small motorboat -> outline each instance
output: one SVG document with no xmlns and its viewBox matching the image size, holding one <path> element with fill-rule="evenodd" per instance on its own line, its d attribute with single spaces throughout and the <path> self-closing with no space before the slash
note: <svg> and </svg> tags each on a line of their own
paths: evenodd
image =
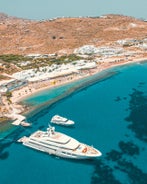
<svg viewBox="0 0 147 184">
<path fill-rule="evenodd" d="M 51 122 L 52 123 L 60 125 L 70 126 L 75 124 L 75 122 L 64 117 L 57 115 L 56 115 L 52 117 Z"/>
</svg>

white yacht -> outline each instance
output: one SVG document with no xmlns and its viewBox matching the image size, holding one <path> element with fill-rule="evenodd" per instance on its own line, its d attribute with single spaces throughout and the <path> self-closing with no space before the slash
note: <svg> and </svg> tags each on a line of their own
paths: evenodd
<svg viewBox="0 0 147 184">
<path fill-rule="evenodd" d="M 74 125 L 74 121 L 68 119 L 64 117 L 57 115 L 56 115 L 52 117 L 51 122 L 52 123 L 56 124 L 61 125 L 69 126 Z"/>
<path fill-rule="evenodd" d="M 56 132 L 54 127 L 49 126 L 49 128 L 47 128 L 47 131 L 42 131 L 38 130 L 28 137 L 22 137 L 22 138 L 18 140 L 18 142 L 22 142 L 23 144 L 24 145 L 38 150 L 41 151 L 61 157 L 67 158 L 78 159 L 85 159 L 94 158 L 98 157 L 102 155 L 101 152 L 93 147 L 80 142 L 69 136 L 59 132 Z"/>
</svg>

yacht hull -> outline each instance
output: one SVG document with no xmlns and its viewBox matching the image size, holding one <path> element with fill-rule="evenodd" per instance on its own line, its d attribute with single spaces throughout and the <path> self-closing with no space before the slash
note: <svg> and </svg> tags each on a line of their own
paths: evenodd
<svg viewBox="0 0 147 184">
<path fill-rule="evenodd" d="M 56 150 L 52 148 L 44 148 L 46 147 L 36 145 L 28 142 L 24 142 L 23 145 L 24 145 L 31 148 L 36 149 L 36 150 L 44 152 L 50 155 L 53 155 L 59 157 L 71 159 L 93 159 L 98 157 L 101 156 L 101 152 L 99 155 L 94 155 L 80 154 L 82 155 L 66 152 L 64 151 L 66 150 Z"/>
</svg>

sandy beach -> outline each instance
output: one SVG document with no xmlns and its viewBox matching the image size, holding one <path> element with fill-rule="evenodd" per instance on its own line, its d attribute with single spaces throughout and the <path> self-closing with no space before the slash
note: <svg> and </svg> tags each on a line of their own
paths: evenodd
<svg viewBox="0 0 147 184">
<path fill-rule="evenodd" d="M 14 120 L 18 120 L 19 121 L 18 125 L 21 121 L 21 114 L 30 110 L 31 109 L 27 107 L 22 105 L 20 102 L 24 99 L 41 91 L 59 86 L 76 81 L 91 76 L 108 69 L 118 66 L 132 64 L 136 62 L 137 63 L 143 62 L 143 61 L 147 60 L 147 56 L 136 55 L 138 56 L 125 59 L 127 58 L 110 58 L 104 59 L 100 62 L 97 62 L 97 63 L 96 67 L 88 69 L 80 70 L 80 72 L 75 73 L 71 73 L 67 75 L 60 76 L 53 79 L 48 79 L 41 81 L 29 82 L 28 85 L 12 91 L 11 103 L 8 102 L 10 101 L 6 98 L 8 97 L 3 97 L 3 101 L 4 105 L 2 112 L 2 115 L 9 118 Z"/>
<path fill-rule="evenodd" d="M 147 57 L 135 57 L 135 58 L 128 60 L 125 61 L 125 59 L 121 61 L 117 62 L 112 61 L 112 59 L 108 59 L 104 62 L 100 64 L 98 64 L 96 68 L 92 69 L 83 70 L 82 73 L 78 74 L 72 74 L 68 76 L 65 76 L 59 77 L 55 79 L 43 81 L 36 82 L 30 83 L 26 86 L 12 92 L 12 96 L 11 98 L 12 104 L 16 104 L 20 101 L 27 97 L 36 93 L 40 91 L 58 86 L 75 81 L 86 77 L 91 76 L 95 74 L 103 71 L 110 68 L 117 66 L 125 65 L 137 62 L 139 63 L 140 62 L 147 60 Z"/>
</svg>

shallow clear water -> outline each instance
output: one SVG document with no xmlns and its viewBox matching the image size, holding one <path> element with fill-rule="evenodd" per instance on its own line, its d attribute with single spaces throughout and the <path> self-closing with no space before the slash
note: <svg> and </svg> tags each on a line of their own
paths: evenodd
<svg viewBox="0 0 147 184">
<path fill-rule="evenodd" d="M 146 184 L 147 178 L 147 167 L 145 163 L 147 163 L 147 145 L 146 147 L 147 138 L 147 64 L 145 63 L 131 65 L 115 68 L 111 71 L 114 75 L 106 75 L 105 80 L 100 80 L 89 87 L 83 88 L 77 92 L 72 94 L 50 106 L 45 105 L 42 110 L 33 115 L 29 115 L 28 121 L 32 123 L 32 127 L 28 128 L 19 127 L 0 142 L 0 183 L 5 184 L 14 184 L 19 183 L 23 184 L 60 183 L 68 183 L 72 184 L 79 183 L 90 184 L 88 183 L 97 184 L 126 184 L 130 183 L 137 184 Z M 38 129 L 45 130 L 51 118 L 54 114 L 59 114 L 68 118 L 73 119 L 76 123 L 74 128 L 69 128 L 58 126 L 56 126 L 56 130 L 72 136 L 82 142 L 92 145 L 98 149 L 103 153 L 102 157 L 95 160 L 81 161 L 69 160 L 55 157 L 30 149 L 15 142 L 20 137 L 24 135 L 28 135 Z M 35 105 L 44 103 L 53 97 L 52 95 L 56 92 L 63 94 L 65 89 L 69 90 L 72 85 L 73 89 L 74 84 L 67 85 L 69 86 L 59 88 L 52 92 L 43 92 L 29 99 L 29 102 Z"/>
</svg>

